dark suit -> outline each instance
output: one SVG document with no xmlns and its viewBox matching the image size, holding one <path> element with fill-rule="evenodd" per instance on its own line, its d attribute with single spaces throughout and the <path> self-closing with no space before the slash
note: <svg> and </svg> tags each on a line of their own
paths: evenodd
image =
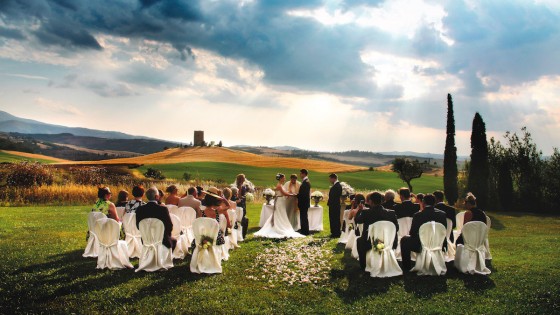
<svg viewBox="0 0 560 315">
<path fill-rule="evenodd" d="M 336 182 L 331 188 L 329 192 L 328 207 L 329 205 L 329 219 L 331 234 L 331 238 L 339 238 L 341 235 L 341 223 L 340 219 L 341 213 L 341 205 L 342 187 L 340 183 Z"/>
<path fill-rule="evenodd" d="M 409 235 L 405 236 L 401 239 L 401 249 L 402 261 L 404 269 L 410 270 L 411 260 L 410 256 L 412 251 L 419 253 L 422 248 L 419 235 L 419 228 L 425 223 L 433 221 L 442 224 L 445 228 L 447 224 L 446 213 L 431 206 L 427 206 L 422 212 L 417 212 L 413 217 L 411 228 Z M 447 241 L 446 243 L 445 239 L 442 245 L 446 248 Z"/>
<path fill-rule="evenodd" d="M 418 204 L 413 203 L 409 200 L 406 200 L 401 203 L 396 205 L 394 209 L 398 219 L 405 217 L 413 217 L 415 213 L 419 212 L 420 210 L 420 205 Z"/>
<path fill-rule="evenodd" d="M 444 204 L 446 203 L 441 202 L 437 203 L 434 207 L 437 209 L 442 211 L 446 213 L 447 218 L 452 220 L 452 228 L 456 228 L 456 212 L 454 207 Z M 454 236 L 452 232 L 450 236 L 450 241 L 453 242 L 454 240 Z M 447 227 L 447 223 L 445 226 Z"/>
<path fill-rule="evenodd" d="M 300 224 L 301 226 L 300 233 L 304 235 L 309 235 L 310 233 L 309 228 L 308 211 L 310 207 L 310 193 L 311 187 L 309 179 L 305 179 L 302 183 L 299 190 L 297 197 L 298 201 L 298 206 L 300 213 Z"/>
<path fill-rule="evenodd" d="M 167 207 L 159 205 L 155 202 L 148 202 L 148 203 L 137 208 L 136 213 L 136 224 L 139 229 L 139 223 L 144 219 L 149 218 L 153 218 L 158 219 L 163 222 L 164 226 L 164 235 L 162 243 L 166 247 L 174 249 L 176 244 L 176 240 L 171 237 L 173 226 L 169 212 Z"/>
<path fill-rule="evenodd" d="M 375 206 L 369 210 L 359 210 L 355 218 L 355 224 L 363 224 L 363 233 L 356 241 L 361 269 L 365 269 L 366 265 L 366 255 L 368 251 L 372 249 L 371 240 L 368 240 L 369 226 L 374 223 L 380 221 L 391 221 L 395 226 L 398 233 L 399 228 L 397 218 L 395 212 L 392 210 L 385 209 L 381 206 Z M 397 234 L 396 232 L 393 244 L 393 248 L 397 248 L 398 242 Z"/>
<path fill-rule="evenodd" d="M 391 200 L 387 201 L 383 203 L 382 204 L 383 208 L 393 210 L 395 210 L 395 208 L 397 204 L 397 203 L 394 202 L 394 200 Z"/>
</svg>

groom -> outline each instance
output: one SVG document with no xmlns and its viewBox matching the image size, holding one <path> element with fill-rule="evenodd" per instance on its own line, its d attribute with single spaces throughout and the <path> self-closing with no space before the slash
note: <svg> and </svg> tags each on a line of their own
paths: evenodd
<svg viewBox="0 0 560 315">
<path fill-rule="evenodd" d="M 300 169 L 300 177 L 302 181 L 297 197 L 298 201 L 298 206 L 300 213 L 300 222 L 301 228 L 299 232 L 304 235 L 309 235 L 310 233 L 309 229 L 308 210 L 310 206 L 310 192 L 311 188 L 308 176 L 308 171 L 305 169 Z"/>
<path fill-rule="evenodd" d="M 334 173 L 329 175 L 329 179 L 332 186 L 329 192 L 328 207 L 329 205 L 329 218 L 331 234 L 331 238 L 339 238 L 341 235 L 341 206 L 342 186 L 338 180 L 338 176 Z"/>
</svg>

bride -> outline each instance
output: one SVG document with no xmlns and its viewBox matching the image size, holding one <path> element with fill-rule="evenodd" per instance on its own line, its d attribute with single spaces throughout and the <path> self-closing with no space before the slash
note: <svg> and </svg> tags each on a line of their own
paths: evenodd
<svg viewBox="0 0 560 315">
<path fill-rule="evenodd" d="M 253 235 L 258 237 L 275 238 L 291 238 L 304 237 L 304 235 L 295 232 L 288 217 L 286 204 L 287 200 L 287 196 L 294 196 L 296 195 L 286 191 L 283 187 L 285 180 L 285 175 L 280 173 L 276 177 L 278 183 L 275 189 L 275 195 L 274 210 L 272 215 L 268 219 L 260 230 Z"/>
</svg>

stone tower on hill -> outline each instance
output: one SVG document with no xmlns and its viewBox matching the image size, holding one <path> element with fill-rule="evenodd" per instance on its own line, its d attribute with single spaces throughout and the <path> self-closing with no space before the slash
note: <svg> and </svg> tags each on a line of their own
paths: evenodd
<svg viewBox="0 0 560 315">
<path fill-rule="evenodd" d="M 194 143 L 193 141 L 194 146 L 204 146 L 204 131 L 194 131 Z"/>
</svg>

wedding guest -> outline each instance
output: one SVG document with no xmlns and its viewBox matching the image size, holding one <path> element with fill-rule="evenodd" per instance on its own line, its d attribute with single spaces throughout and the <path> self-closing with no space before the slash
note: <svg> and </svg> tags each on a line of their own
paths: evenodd
<svg viewBox="0 0 560 315">
<path fill-rule="evenodd" d="M 435 198 L 432 194 L 428 194 L 423 197 L 424 210 L 416 213 L 413 217 L 411 228 L 409 235 L 403 236 L 401 239 L 401 253 L 403 269 L 408 272 L 411 268 L 411 252 L 421 253 L 422 247 L 420 240 L 419 233 L 420 227 L 425 223 L 432 221 L 439 223 L 446 227 L 447 222 L 445 212 L 434 208 L 435 202 Z M 442 245 L 445 249 L 448 242 L 444 241 Z"/>
<path fill-rule="evenodd" d="M 384 202 L 382 205 L 385 209 L 389 209 L 394 210 L 394 209 L 396 205 L 395 199 L 396 193 L 392 190 L 390 189 L 386 191 L 384 195 Z"/>
<path fill-rule="evenodd" d="M 423 211 L 424 208 L 423 203 L 423 199 L 425 195 L 422 193 L 420 193 L 415 196 L 415 203 L 419 205 L 420 209 L 420 211 Z"/>
<path fill-rule="evenodd" d="M 117 199 L 117 203 L 114 205 L 117 207 L 125 207 L 128 200 L 129 193 L 125 190 L 121 190 L 118 195 Z"/>
<path fill-rule="evenodd" d="M 125 212 L 128 213 L 132 213 L 136 211 L 140 206 L 145 204 L 142 200 L 145 191 L 142 185 L 138 185 L 133 187 L 132 192 L 134 199 L 129 201 L 125 206 Z"/>
<path fill-rule="evenodd" d="M 194 187 L 190 187 L 187 191 L 187 196 L 179 200 L 178 207 L 189 207 L 193 208 L 196 212 L 197 214 L 197 218 L 202 216 L 201 215 L 201 201 L 197 199 L 198 192 L 196 188 Z"/>
<path fill-rule="evenodd" d="M 308 211 L 310 207 L 310 196 L 311 186 L 309 178 L 308 169 L 300 169 L 300 176 L 302 180 L 302 183 L 300 187 L 300 190 L 297 196 L 298 201 L 298 205 L 300 216 L 300 225 L 301 229 L 300 229 L 299 233 L 305 235 L 310 235 L 309 224 Z"/>
<path fill-rule="evenodd" d="M 228 204 L 223 198 L 218 195 L 218 189 L 214 187 L 210 187 L 206 192 L 205 196 L 205 200 L 206 208 L 202 211 L 201 216 L 216 219 L 217 222 L 220 223 L 220 214 L 224 214 L 224 216 L 228 225 L 228 228 L 231 228 L 229 217 L 227 214 L 227 210 Z M 225 236 L 221 229 L 219 229 L 216 245 L 221 245 L 225 244 Z"/>
<path fill-rule="evenodd" d="M 363 194 L 359 193 L 354 195 L 354 198 L 351 204 L 351 208 L 348 216 L 348 220 L 352 220 L 356 215 L 359 209 L 359 205 L 364 205 L 364 208 L 369 208 L 369 204 L 366 204 L 366 198 Z"/>
<path fill-rule="evenodd" d="M 197 194 L 196 198 L 200 201 L 202 206 L 205 206 L 204 201 L 205 197 L 205 193 L 204 188 L 200 186 L 196 186 Z"/>
<path fill-rule="evenodd" d="M 399 190 L 399 195 L 402 203 L 395 205 L 395 211 L 398 219 L 405 217 L 413 217 L 416 212 L 420 211 L 420 205 L 416 204 L 411 201 L 411 194 L 409 189 L 404 187 Z"/>
<path fill-rule="evenodd" d="M 331 238 L 340 238 L 341 232 L 341 224 L 342 226 L 341 217 L 341 212 L 342 214 L 341 206 L 342 186 L 338 180 L 338 176 L 334 173 L 329 175 L 329 180 L 332 186 L 329 191 L 328 208 L 329 206 L 329 219 L 331 235 Z"/>
<path fill-rule="evenodd" d="M 444 201 L 444 194 L 443 192 L 438 190 L 433 193 L 434 196 L 436 200 L 436 204 L 434 207 L 437 209 L 442 211 L 446 213 L 446 217 L 452 221 L 452 228 L 454 229 L 456 226 L 456 212 L 454 207 L 445 204 Z M 454 236 L 452 232 L 450 236 L 450 241 L 453 242 L 454 240 Z"/>
<path fill-rule="evenodd" d="M 232 192 L 232 196 L 231 200 L 237 203 L 238 198 L 239 200 L 238 195 L 239 191 L 237 187 L 233 187 L 231 188 Z"/>
<path fill-rule="evenodd" d="M 299 215 L 297 204 L 298 200 L 297 199 L 297 195 L 299 192 L 301 184 L 298 180 L 297 181 L 298 177 L 295 173 L 290 176 L 290 181 L 284 184 L 284 190 L 295 196 L 287 196 L 286 209 L 288 217 L 291 223 L 295 230 L 297 230 L 300 228 Z"/>
<path fill-rule="evenodd" d="M 173 226 L 169 212 L 167 207 L 163 206 L 158 203 L 159 193 L 158 189 L 154 187 L 147 189 L 146 196 L 149 202 L 139 207 L 136 211 L 136 225 L 139 229 L 139 223 L 144 219 L 150 218 L 154 218 L 159 220 L 163 222 L 164 226 L 164 234 L 162 244 L 168 248 L 175 249 L 176 243 L 176 239 L 171 236 Z"/>
<path fill-rule="evenodd" d="M 110 201 L 111 195 L 112 195 L 109 187 L 102 187 L 98 189 L 98 199 L 96 203 L 92 209 L 92 211 L 98 211 L 103 213 L 107 215 L 107 217 L 115 220 L 120 223 L 120 219 L 118 216 L 115 205 Z"/>
<path fill-rule="evenodd" d="M 236 200 L 237 206 L 243 208 L 242 228 L 243 234 L 243 238 L 246 238 L 246 234 L 248 230 L 249 220 L 246 216 L 247 212 L 246 198 L 246 194 L 252 192 L 252 186 L 248 182 L 244 174 L 238 174 L 236 177 L 236 186 L 238 190 L 238 199 Z"/>
<path fill-rule="evenodd" d="M 163 205 L 165 205 L 165 203 L 163 203 L 164 198 L 164 194 L 162 190 L 158 190 L 158 194 L 157 199 L 158 204 Z"/>
<path fill-rule="evenodd" d="M 369 210 L 365 210 L 363 204 L 360 204 L 355 219 L 355 224 L 363 224 L 363 234 L 356 240 L 357 244 L 360 266 L 364 271 L 366 267 L 366 255 L 368 251 L 372 249 L 371 240 L 368 240 L 369 234 L 369 226 L 374 223 L 380 221 L 390 221 L 396 226 L 396 232 L 398 232 L 399 227 L 396 215 L 393 210 L 383 208 L 382 204 L 384 197 L 380 192 L 374 192 L 368 196 L 371 207 Z M 395 233 L 393 244 L 393 249 L 397 248 L 398 242 L 397 233 Z"/>
<path fill-rule="evenodd" d="M 177 185 L 169 185 L 171 186 L 167 187 L 166 192 L 169 194 L 165 200 L 165 204 L 178 206 L 180 198 L 178 195 L 178 188 L 175 186 Z"/>
<path fill-rule="evenodd" d="M 485 212 L 479 208 L 477 206 L 476 198 L 473 194 L 469 192 L 465 199 L 465 205 L 467 209 L 464 216 L 464 224 L 475 221 L 482 222 L 487 224 L 487 217 Z M 456 244 L 464 244 L 464 241 L 462 235 L 460 235 L 457 240 Z"/>
<path fill-rule="evenodd" d="M 232 195 L 232 190 L 229 188 L 225 188 L 222 190 L 222 194 L 225 199 L 226 200 L 227 200 L 229 205 L 229 209 L 236 210 L 237 205 L 236 202 L 235 202 L 231 200 L 233 193 Z"/>
</svg>

